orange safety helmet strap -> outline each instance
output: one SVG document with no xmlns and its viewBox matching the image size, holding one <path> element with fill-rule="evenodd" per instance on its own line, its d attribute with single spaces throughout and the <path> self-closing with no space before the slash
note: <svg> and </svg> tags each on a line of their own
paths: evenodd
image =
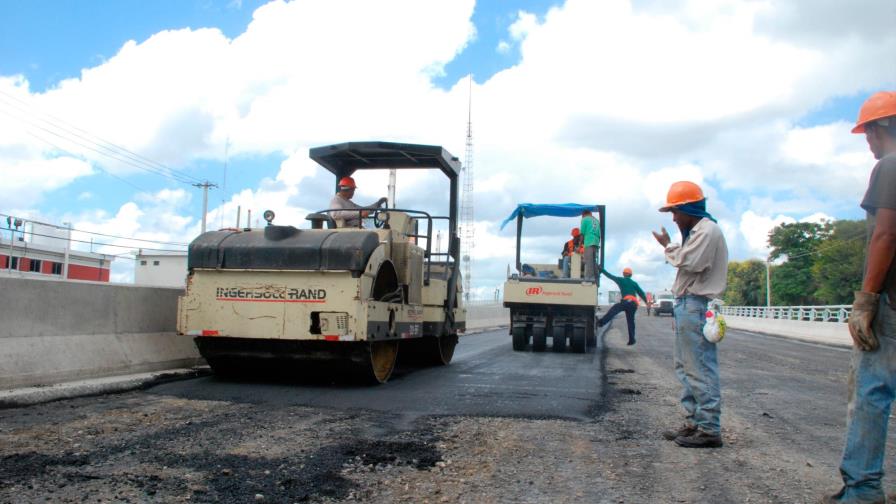
<svg viewBox="0 0 896 504">
<path fill-rule="evenodd" d="M 864 133 L 866 124 L 885 118 L 896 116 L 896 91 L 880 91 L 869 97 L 863 104 L 860 109 L 856 124 L 852 130 L 852 133 Z"/>
</svg>

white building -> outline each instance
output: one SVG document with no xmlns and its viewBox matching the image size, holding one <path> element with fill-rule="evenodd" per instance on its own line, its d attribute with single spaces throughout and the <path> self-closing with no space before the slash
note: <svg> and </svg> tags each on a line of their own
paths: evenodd
<svg viewBox="0 0 896 504">
<path fill-rule="evenodd" d="M 15 225 L 5 229 L 0 234 L 0 275 L 39 279 L 59 279 L 109 282 L 111 264 L 115 257 L 110 255 L 71 249 L 70 230 L 36 222 L 15 219 Z M 13 218 L 7 221 L 12 224 Z"/>
<path fill-rule="evenodd" d="M 141 249 L 136 256 L 135 265 L 135 285 L 184 288 L 186 284 L 187 266 L 187 252 L 179 253 L 144 253 Z"/>
</svg>

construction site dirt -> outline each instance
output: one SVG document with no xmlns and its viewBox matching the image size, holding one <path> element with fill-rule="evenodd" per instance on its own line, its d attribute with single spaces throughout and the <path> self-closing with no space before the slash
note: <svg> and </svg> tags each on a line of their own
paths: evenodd
<svg viewBox="0 0 896 504">
<path fill-rule="evenodd" d="M 514 352 L 506 330 L 462 337 L 453 363 L 447 367 L 398 370 L 387 384 L 377 386 L 270 379 L 223 380 L 210 375 L 115 395 L 80 398 L 15 409 L 0 410 L 0 502 L 398 502 L 781 503 L 816 502 L 820 495 L 836 491 L 846 409 L 846 378 L 850 355 L 848 350 L 732 331 L 720 345 L 723 398 L 723 449 L 687 450 L 661 438 L 661 430 L 680 425 L 682 420 L 672 362 L 672 319 L 638 316 L 638 345 L 627 347 L 618 321 L 587 354 Z"/>
</svg>

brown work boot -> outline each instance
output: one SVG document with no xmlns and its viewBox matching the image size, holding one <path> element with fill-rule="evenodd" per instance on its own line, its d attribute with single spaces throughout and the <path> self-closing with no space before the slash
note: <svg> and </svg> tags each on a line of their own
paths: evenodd
<svg viewBox="0 0 896 504">
<path fill-rule="evenodd" d="M 663 436 L 666 440 L 673 441 L 677 438 L 683 436 L 690 436 L 697 432 L 697 427 L 693 425 L 687 424 L 683 424 L 679 429 L 675 430 L 667 430 L 662 433 Z"/>
<path fill-rule="evenodd" d="M 896 494 L 892 494 L 886 497 L 872 497 L 869 499 L 849 499 L 845 498 L 846 487 L 844 487 L 835 494 L 826 496 L 820 500 L 820 504 L 887 504 L 887 502 L 896 502 L 895 498 Z"/>
<path fill-rule="evenodd" d="M 720 435 L 707 433 L 697 429 L 694 433 L 689 436 L 680 436 L 674 439 L 675 443 L 682 447 L 691 448 L 716 448 L 724 446 Z"/>
</svg>

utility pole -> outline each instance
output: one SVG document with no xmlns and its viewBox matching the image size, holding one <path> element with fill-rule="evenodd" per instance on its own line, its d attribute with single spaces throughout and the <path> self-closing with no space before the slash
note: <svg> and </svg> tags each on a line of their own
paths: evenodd
<svg viewBox="0 0 896 504">
<path fill-rule="evenodd" d="M 767 308 L 771 306 L 770 301 L 770 264 L 771 260 L 769 255 L 766 260 L 766 285 L 767 283 L 766 294 Z"/>
<path fill-rule="evenodd" d="M 206 232 L 206 223 L 208 200 L 208 190 L 210 187 L 215 188 L 219 187 L 215 184 L 211 184 L 207 179 L 204 183 L 191 184 L 195 187 L 203 188 L 203 202 L 201 232 L 204 233 Z"/>
<path fill-rule="evenodd" d="M 472 73 L 469 77 L 468 106 L 468 119 L 466 136 L 464 165 L 462 169 L 463 177 L 463 184 L 461 204 L 461 225 L 462 233 L 461 238 L 463 269 L 463 288 L 465 302 L 470 300 L 472 269 L 471 264 L 474 245 L 474 219 L 473 196 L 473 143 L 471 113 L 472 95 Z"/>
<path fill-rule="evenodd" d="M 67 229 L 67 236 L 65 246 L 64 258 L 62 276 L 63 280 L 67 280 L 70 260 L 71 236 L 72 224 L 69 222 L 63 222 L 63 224 Z"/>
<path fill-rule="evenodd" d="M 391 168 L 389 172 L 388 193 L 388 205 L 392 208 L 397 208 L 395 199 L 396 185 L 396 168 Z"/>
</svg>

